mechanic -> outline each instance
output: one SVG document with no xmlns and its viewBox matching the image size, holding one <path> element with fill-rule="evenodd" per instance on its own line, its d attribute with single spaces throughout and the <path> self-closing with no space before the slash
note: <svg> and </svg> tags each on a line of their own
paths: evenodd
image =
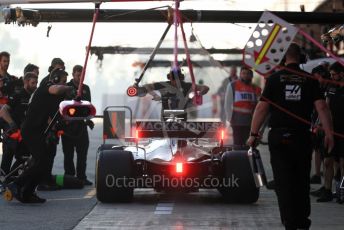
<svg viewBox="0 0 344 230">
<path fill-rule="evenodd" d="M 310 182 L 312 184 L 321 184 L 321 166 L 325 152 L 324 153 L 324 148 L 323 143 L 324 133 L 322 129 L 321 128 L 321 124 L 317 113 L 316 110 L 313 110 L 311 122 L 312 122 L 312 135 L 314 154 L 314 162 L 315 174 L 311 177 Z M 319 65 L 312 69 L 312 75 L 318 78 L 320 85 L 321 91 L 324 95 L 327 91 L 327 89 L 328 83 L 323 81 L 323 79 L 329 80 L 330 78 L 330 73 L 326 67 L 322 64 L 319 64 Z M 311 196 L 313 192 L 311 192 Z"/>
<path fill-rule="evenodd" d="M 39 75 L 39 67 L 33 64 L 29 63 L 24 68 L 24 72 L 23 77 L 19 77 L 21 78 L 15 80 L 14 83 L 14 92 L 15 94 L 19 94 L 22 90 L 24 86 L 24 77 L 27 72 L 34 72 L 38 77 Z"/>
<path fill-rule="evenodd" d="M 190 100 L 189 95 L 192 90 L 192 83 L 184 81 L 185 77 L 180 68 L 175 69 L 177 70 L 171 70 L 167 75 L 168 81 L 157 82 L 152 84 L 146 84 L 141 87 L 145 88 L 153 97 L 153 100 L 162 101 L 161 117 L 163 121 L 163 111 L 173 109 L 183 110 L 187 109 L 189 100 Z M 209 87 L 205 85 L 196 85 L 196 91 L 199 91 L 201 95 L 205 94 L 209 91 Z M 187 111 L 178 117 L 182 118 L 185 122 L 187 119 Z M 160 91 L 160 97 L 154 90 Z"/>
<path fill-rule="evenodd" d="M 61 137 L 62 141 L 62 147 L 64 155 L 64 166 L 65 174 L 75 176 L 75 170 L 77 178 L 83 181 L 84 185 L 92 185 L 92 182 L 88 180 L 86 176 L 87 156 L 89 144 L 89 138 L 87 128 L 88 125 L 92 130 L 95 124 L 90 120 L 82 121 L 65 121 L 64 129 L 64 133 Z M 81 65 L 74 65 L 72 74 L 73 78 L 67 85 L 73 87 L 73 94 L 71 99 L 74 99 L 76 97 L 81 75 L 83 68 Z M 91 94 L 89 86 L 83 83 L 83 89 L 81 97 L 81 100 L 91 101 Z M 74 156 L 74 151 L 76 151 L 77 159 L 76 170 L 73 162 Z"/>
<path fill-rule="evenodd" d="M 11 96 L 14 94 L 15 86 L 15 82 L 17 78 L 9 74 L 8 71 L 9 66 L 10 62 L 10 55 L 8 52 L 4 51 L 0 53 L 0 107 L 1 107 L 6 104 L 7 104 L 9 96 Z M 11 146 L 8 146 L 9 142 L 4 142 L 2 146 L 3 150 L 2 160 L 1 163 L 1 169 L 6 175 L 9 171 L 12 163 L 13 156 L 13 153 L 10 153 Z M 3 129 L 7 129 L 8 127 L 6 123 L 1 118 L 0 120 L 0 133 L 1 133 Z"/>
<path fill-rule="evenodd" d="M 53 70 L 59 68 L 57 69 L 61 69 L 65 70 L 65 65 L 64 61 L 60 58 L 53 58 L 51 62 L 51 64 L 48 69 L 48 75 L 41 80 L 43 81 L 41 81 L 39 86 L 45 85 L 46 83 L 50 81 L 50 75 Z"/>
<path fill-rule="evenodd" d="M 36 187 L 47 173 L 49 165 L 49 157 L 47 154 L 46 135 L 45 131 L 48 126 L 47 122 L 49 118 L 54 116 L 58 110 L 59 104 L 63 99 L 66 93 L 72 92 L 72 86 L 65 86 L 68 73 L 61 69 L 54 69 L 50 75 L 50 81 L 45 85 L 39 86 L 32 96 L 29 105 L 26 116 L 21 128 L 21 131 L 24 143 L 28 147 L 31 157 L 28 168 L 10 185 L 9 185 L 15 196 L 15 198 L 24 203 L 44 203 L 45 199 L 39 198 L 35 192 Z"/>
<path fill-rule="evenodd" d="M 52 179 L 52 170 L 54 162 L 55 157 L 57 152 L 57 146 L 59 142 L 59 138 L 57 133 L 58 129 L 55 124 L 48 132 L 47 134 L 46 143 L 48 151 L 47 150 L 48 160 L 48 173 L 46 174 L 37 188 L 37 190 L 42 191 L 51 191 L 58 190 L 60 187 L 55 184 Z M 50 66 L 48 69 L 48 75 L 42 79 L 41 83 L 40 81 L 40 86 L 45 85 L 49 82 L 51 73 L 54 69 L 60 69 L 65 70 L 65 66 L 63 60 L 60 58 L 53 58 Z M 51 121 L 53 117 L 49 117 L 48 123 L 49 122 Z"/>
<path fill-rule="evenodd" d="M 24 77 L 25 75 L 25 74 L 29 72 L 34 72 L 38 77 L 39 75 L 39 67 L 36 65 L 30 63 L 28 64 L 24 67 Z"/>
<path fill-rule="evenodd" d="M 10 55 L 8 52 L 4 51 L 0 53 L 0 78 L 3 79 L 4 88 L 2 93 L 6 95 L 13 95 L 14 93 L 14 82 L 18 78 L 8 73 L 8 70 L 10 62 Z"/>
<path fill-rule="evenodd" d="M 343 137 L 334 136 L 335 144 L 333 150 L 327 154 L 325 154 L 324 167 L 324 185 L 325 189 L 317 201 L 320 202 L 327 202 L 333 200 L 332 187 L 332 183 L 334 176 L 334 161 L 339 161 L 340 172 L 343 179 L 344 174 L 344 141 Z M 327 94 L 331 113 L 332 113 L 334 130 L 335 132 L 344 135 L 344 119 L 343 121 L 344 113 L 344 87 L 339 85 L 331 86 Z M 344 82 L 344 68 L 339 62 L 335 62 L 329 68 L 332 79 L 337 82 Z M 340 203 L 344 203 L 344 197 L 340 198 L 336 200 Z M 344 191 L 340 191 L 339 186 L 337 186 L 337 199 L 340 194 L 339 193 Z"/>
<path fill-rule="evenodd" d="M 36 90 L 38 81 L 38 76 L 33 72 L 27 72 L 24 76 L 24 85 L 23 89 L 19 92 L 10 97 L 8 103 L 1 108 L 0 113 L 0 118 L 4 119 L 8 124 L 8 128 L 5 130 L 3 143 L 8 147 L 7 151 L 3 155 L 3 159 L 9 159 L 1 162 L 10 164 L 2 167 L 3 169 L 6 168 L 8 174 L 14 154 L 16 161 L 11 168 L 14 169 L 20 165 L 23 161 L 22 157 L 25 155 L 29 155 L 27 149 L 23 143 L 19 140 L 15 140 L 9 137 L 10 134 L 17 132 L 23 121 L 25 117 L 25 115 L 31 95 Z"/>
<path fill-rule="evenodd" d="M 311 140 L 310 126 L 293 116 L 287 113 L 282 108 L 302 119 L 310 121 L 312 110 L 314 105 L 319 115 L 325 133 L 324 142 L 327 149 L 332 150 L 334 143 L 332 129 L 331 115 L 328 107 L 320 90 L 319 82 L 317 80 L 308 78 L 295 74 L 295 72 L 303 73 L 299 66 L 302 56 L 301 48 L 296 43 L 292 43 L 289 47 L 285 55 L 285 60 L 286 68 L 293 70 L 293 72 L 286 69 L 281 70 L 271 75 L 267 79 L 266 84 L 261 98 L 254 112 L 248 144 L 253 147 L 259 137 L 259 129 L 270 111 L 268 142 L 269 146 L 271 163 L 275 184 L 275 190 L 278 200 L 279 208 L 282 222 L 286 229 L 309 229 L 311 222 L 309 218 L 311 208 L 309 195 L 310 187 L 310 178 L 312 147 Z"/>
<path fill-rule="evenodd" d="M 230 122 L 233 132 L 233 142 L 234 146 L 241 147 L 245 145 L 250 133 L 250 127 L 252 119 L 253 112 L 258 102 L 258 98 L 260 97 L 262 89 L 252 84 L 253 75 L 253 71 L 247 67 L 243 66 L 240 71 L 240 75 L 239 80 L 233 81 L 228 86 L 233 90 L 229 90 L 233 93 L 233 111 L 231 119 L 230 117 Z M 225 91 L 228 93 L 228 89 Z"/>
</svg>

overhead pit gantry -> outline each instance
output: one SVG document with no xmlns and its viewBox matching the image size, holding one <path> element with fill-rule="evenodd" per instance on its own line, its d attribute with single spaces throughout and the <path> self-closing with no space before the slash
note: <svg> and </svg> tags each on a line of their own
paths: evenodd
<svg viewBox="0 0 344 230">
<path fill-rule="evenodd" d="M 20 25 L 31 25 L 35 26 L 42 22 L 47 22 L 51 23 L 56 22 L 89 22 L 95 10 L 89 9 L 50 9 L 20 8 L 6 8 L 2 9 L 5 23 L 17 23 Z M 202 10 L 181 10 L 184 20 L 195 23 L 257 23 L 257 22 L 264 11 L 232 11 Z M 172 9 L 163 10 L 153 10 L 131 9 L 100 9 L 99 13 L 98 22 L 124 22 L 147 23 L 159 23 L 168 21 L 172 13 Z M 344 16 L 344 13 L 322 12 L 295 12 L 273 11 L 270 13 L 272 13 L 292 24 L 342 24 Z"/>
</svg>

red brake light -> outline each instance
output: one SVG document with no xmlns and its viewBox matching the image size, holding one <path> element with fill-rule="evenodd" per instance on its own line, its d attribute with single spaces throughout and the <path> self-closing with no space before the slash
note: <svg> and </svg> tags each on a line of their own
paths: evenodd
<svg viewBox="0 0 344 230">
<path fill-rule="evenodd" d="M 139 140 L 140 136 L 139 138 L 139 130 L 137 129 L 135 133 L 135 136 L 136 140 Z"/>
<path fill-rule="evenodd" d="M 59 106 L 59 110 L 61 115 L 67 120 L 80 120 L 89 119 L 95 116 L 96 112 L 96 110 L 94 106 L 88 101 L 84 101 L 66 100 L 67 101 L 62 101 Z"/>
<path fill-rule="evenodd" d="M 70 108 L 68 109 L 68 113 L 70 116 L 74 116 L 74 115 L 76 111 L 76 109 L 74 108 Z"/>
<path fill-rule="evenodd" d="M 225 137 L 225 129 L 223 128 L 219 130 L 219 134 L 218 135 L 220 146 L 223 146 L 224 141 Z"/>
<path fill-rule="evenodd" d="M 176 173 L 183 173 L 183 163 L 181 162 L 177 162 L 176 165 Z"/>
<path fill-rule="evenodd" d="M 218 132 L 218 137 L 219 141 L 223 141 L 225 138 L 226 134 L 225 133 L 225 129 L 219 129 Z"/>
</svg>

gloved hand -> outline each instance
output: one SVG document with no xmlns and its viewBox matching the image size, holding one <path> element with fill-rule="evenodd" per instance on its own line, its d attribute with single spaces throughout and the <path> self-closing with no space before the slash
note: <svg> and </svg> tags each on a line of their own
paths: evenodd
<svg viewBox="0 0 344 230">
<path fill-rule="evenodd" d="M 3 140 L 5 141 L 9 139 L 10 138 L 14 140 L 16 140 L 20 141 L 21 139 L 20 131 L 17 126 L 14 122 L 13 122 L 9 124 L 9 128 L 5 130 L 4 131 L 2 135 Z"/>
<path fill-rule="evenodd" d="M 77 96 L 77 95 L 72 99 L 76 101 L 81 101 L 81 96 Z"/>
<path fill-rule="evenodd" d="M 89 127 L 92 131 L 95 125 L 93 121 L 91 120 L 86 120 L 86 122 L 85 122 L 88 127 Z"/>
<path fill-rule="evenodd" d="M 4 139 L 9 138 L 12 134 L 17 132 L 18 130 L 17 124 L 13 122 L 11 124 L 10 122 L 8 129 L 5 129 L 3 134 L 2 134 Z"/>
<path fill-rule="evenodd" d="M 57 135 L 57 131 L 53 130 L 49 130 L 46 135 L 46 144 L 49 145 L 55 145 L 59 144 L 59 136 Z"/>
</svg>

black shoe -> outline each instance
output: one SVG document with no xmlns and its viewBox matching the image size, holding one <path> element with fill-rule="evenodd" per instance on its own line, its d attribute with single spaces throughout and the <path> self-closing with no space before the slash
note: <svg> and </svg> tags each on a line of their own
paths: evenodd
<svg viewBox="0 0 344 230">
<path fill-rule="evenodd" d="M 321 176 L 315 175 L 313 175 L 310 179 L 310 184 L 321 184 Z"/>
<path fill-rule="evenodd" d="M 272 181 L 267 182 L 266 187 L 267 189 L 271 190 L 275 189 L 275 184 L 274 180 L 270 180 Z"/>
<path fill-rule="evenodd" d="M 23 200 L 23 203 L 45 203 L 46 201 L 46 199 L 38 197 L 36 193 L 31 194 L 28 198 L 27 198 Z"/>
<path fill-rule="evenodd" d="M 317 199 L 317 202 L 329 202 L 333 200 L 333 195 L 331 190 L 329 189 L 325 189 L 321 196 Z"/>
<path fill-rule="evenodd" d="M 325 190 L 325 187 L 323 186 L 317 190 L 313 191 L 310 192 L 310 195 L 317 197 L 321 197 Z"/>
<path fill-rule="evenodd" d="M 40 184 L 37 186 L 37 190 L 40 191 L 53 191 L 60 190 L 61 188 L 60 186 L 52 184 Z"/>
<path fill-rule="evenodd" d="M 337 195 L 336 198 L 337 198 L 336 202 L 340 204 L 343 204 L 344 202 L 344 188 L 340 188 L 340 186 L 337 191 Z"/>
<path fill-rule="evenodd" d="M 84 179 L 83 181 L 84 185 L 89 186 L 93 185 L 93 183 L 87 179 Z"/>
</svg>

